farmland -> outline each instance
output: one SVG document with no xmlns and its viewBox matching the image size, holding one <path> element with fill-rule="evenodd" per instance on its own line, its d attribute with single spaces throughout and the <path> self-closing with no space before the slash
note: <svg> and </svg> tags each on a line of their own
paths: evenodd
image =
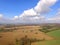
<svg viewBox="0 0 60 45">
<path fill-rule="evenodd" d="M 60 35 L 59 34 L 60 34 L 60 30 L 58 30 L 59 28 L 58 28 L 55 26 L 53 28 L 50 27 L 48 29 L 47 28 L 42 29 L 43 28 L 43 26 L 32 26 L 30 25 L 30 26 L 15 26 L 15 27 L 14 26 L 11 27 L 11 26 L 10 27 L 4 27 L 2 28 L 3 30 L 0 30 L 0 45 L 20 45 L 20 40 L 25 37 L 26 35 L 28 39 L 31 40 L 31 45 L 59 45 L 60 44 Z M 48 32 L 46 32 L 46 29 Z M 48 27 L 47 25 L 46 27 Z M 56 28 L 56 29 L 55 28 Z M 43 30 L 43 31 L 42 30 Z M 49 30 L 49 31 L 48 30 Z M 26 39 L 26 38 L 25 38 Z"/>
<path fill-rule="evenodd" d="M 56 30 L 58 31 L 55 31 L 47 33 L 49 35 L 55 38 L 54 40 L 45 41 L 37 42 L 35 43 L 38 45 L 60 45 L 60 30 Z"/>
</svg>

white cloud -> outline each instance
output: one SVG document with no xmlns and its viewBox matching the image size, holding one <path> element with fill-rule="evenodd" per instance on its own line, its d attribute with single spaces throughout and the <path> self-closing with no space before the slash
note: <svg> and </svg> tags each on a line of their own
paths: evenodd
<svg viewBox="0 0 60 45">
<path fill-rule="evenodd" d="M 26 10 L 23 12 L 23 16 L 36 16 L 38 14 L 34 11 L 33 7 L 32 9 Z"/>
<path fill-rule="evenodd" d="M 19 19 L 26 22 L 31 22 L 29 23 L 34 22 L 34 23 L 37 22 L 41 22 L 45 21 L 45 18 L 43 14 L 42 16 L 42 12 L 44 14 L 50 11 L 52 9 L 50 7 L 54 5 L 57 1 L 58 0 L 40 0 L 35 7 L 32 8 L 24 11 L 19 17 Z"/>
<path fill-rule="evenodd" d="M 39 14 L 36 12 L 35 12 L 33 8 L 32 9 L 26 10 L 19 16 L 20 18 L 21 19 L 25 21 L 32 21 L 30 22 L 35 21 L 36 21 L 40 19 L 41 18 L 43 17 L 39 15 L 41 14 Z"/>
<path fill-rule="evenodd" d="M 50 11 L 50 9 L 51 11 L 50 6 L 52 6 L 58 1 L 56 0 L 41 0 L 41 2 L 40 0 L 34 8 L 36 12 L 41 13 L 46 13 Z"/>
<path fill-rule="evenodd" d="M 41 2 L 45 5 L 50 7 L 50 6 L 54 5 L 57 1 L 58 0 L 41 0 Z"/>
<path fill-rule="evenodd" d="M 3 14 L 0 14 L 0 19 L 4 18 L 3 17 Z"/>
<path fill-rule="evenodd" d="M 13 19 L 13 20 L 17 20 L 18 18 L 18 16 L 14 16 Z"/>
<path fill-rule="evenodd" d="M 45 18 L 47 18 L 43 15 L 41 15 L 47 13 L 52 9 L 50 7 L 54 5 L 57 1 L 58 0 L 39 0 L 39 1 L 36 6 L 30 9 L 22 11 L 24 12 L 18 16 L 14 16 L 13 19 L 14 20 L 9 20 L 13 22 L 14 23 L 18 23 L 16 22 L 20 23 L 18 22 L 23 23 L 36 23 L 45 22 Z M 2 16 L 3 15 L 0 15 L 0 19 Z M 9 21 L 8 20 L 8 22 L 9 22 Z"/>
</svg>

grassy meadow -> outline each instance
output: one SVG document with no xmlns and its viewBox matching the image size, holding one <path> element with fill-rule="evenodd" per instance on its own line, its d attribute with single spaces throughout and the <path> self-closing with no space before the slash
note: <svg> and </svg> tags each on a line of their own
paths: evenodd
<svg viewBox="0 0 60 45">
<path fill-rule="evenodd" d="M 37 42 L 37 45 L 60 45 L 60 30 L 55 30 L 57 31 L 53 31 L 48 33 L 47 34 L 55 38 L 54 40 L 45 41 L 39 42 Z"/>
</svg>

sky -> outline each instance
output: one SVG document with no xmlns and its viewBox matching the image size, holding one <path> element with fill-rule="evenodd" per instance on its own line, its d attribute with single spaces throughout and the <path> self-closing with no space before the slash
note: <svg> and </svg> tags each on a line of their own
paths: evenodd
<svg viewBox="0 0 60 45">
<path fill-rule="evenodd" d="M 33 7 L 36 5 L 39 0 L 0 0 L 0 13 L 5 15 L 7 17 L 12 17 L 16 15 L 20 15 L 23 11 Z"/>
<path fill-rule="evenodd" d="M 29 23 L 30 25 L 30 23 L 34 24 L 35 22 L 35 24 L 46 23 L 60 23 L 60 0 L 0 0 L 0 23 L 15 23 L 13 24 L 20 23 L 26 24 Z"/>
</svg>

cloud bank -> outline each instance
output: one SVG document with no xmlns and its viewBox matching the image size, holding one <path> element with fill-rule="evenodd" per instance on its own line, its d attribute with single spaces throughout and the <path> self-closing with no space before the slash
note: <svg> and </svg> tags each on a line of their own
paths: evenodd
<svg viewBox="0 0 60 45">
<path fill-rule="evenodd" d="M 57 1 L 58 0 L 39 0 L 39 1 L 36 6 L 30 9 L 26 10 L 25 10 L 18 16 L 14 16 L 10 21 L 13 23 L 38 23 L 36 24 L 41 23 L 45 22 L 45 18 L 47 18 L 43 15 L 47 13 L 52 9 L 50 7 L 54 5 Z M 0 15 L 0 19 L 2 16 L 3 15 Z M 50 19 L 49 18 L 49 20 L 50 20 Z M 9 21 L 8 20 L 8 22 L 9 22 Z"/>
</svg>

